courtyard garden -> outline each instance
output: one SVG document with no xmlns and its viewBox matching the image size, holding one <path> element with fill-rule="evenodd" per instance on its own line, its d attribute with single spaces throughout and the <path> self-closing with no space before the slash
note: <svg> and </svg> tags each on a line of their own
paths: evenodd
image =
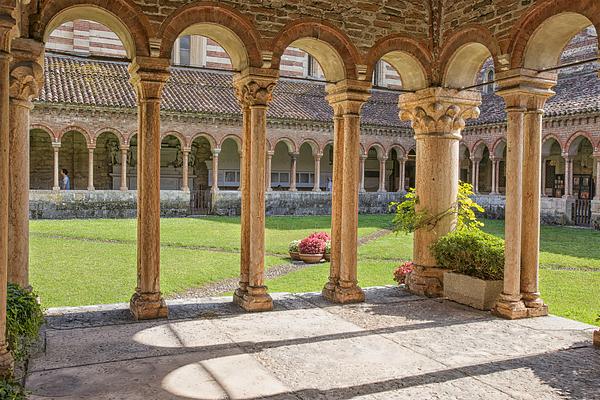
<svg viewBox="0 0 600 400">
<path fill-rule="evenodd" d="M 127 302 L 134 290 L 136 279 L 136 220 L 95 220 L 31 221 L 31 281 L 45 307 L 70 306 L 104 303 Z M 234 217 L 208 217 L 202 218 L 163 219 L 161 227 L 161 288 L 167 298 L 187 293 L 204 295 L 202 288 L 212 287 L 210 294 L 231 292 L 239 272 L 240 220 Z M 542 226 L 540 284 L 543 297 L 549 305 L 551 313 L 594 324 L 600 308 L 600 233 L 591 230 L 566 227 Z M 306 265 L 299 263 L 292 264 L 288 255 L 288 243 L 317 231 L 330 231 L 330 216 L 312 217 L 269 217 L 266 221 L 266 252 L 267 284 L 271 292 L 295 292 L 320 291 L 328 276 L 329 263 Z M 362 287 L 394 284 L 392 271 L 404 261 L 412 259 L 412 235 L 391 233 L 390 215 L 360 216 L 359 225 L 359 282 Z M 483 229 L 491 234 L 501 237 L 504 231 L 503 222 L 487 220 Z"/>
</svg>

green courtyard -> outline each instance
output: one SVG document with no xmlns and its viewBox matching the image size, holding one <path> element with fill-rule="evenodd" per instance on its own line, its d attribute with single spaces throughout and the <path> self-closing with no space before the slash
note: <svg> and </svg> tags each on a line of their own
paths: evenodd
<svg viewBox="0 0 600 400">
<path fill-rule="evenodd" d="M 127 302 L 134 290 L 136 279 L 136 220 L 43 220 L 30 222 L 31 240 L 30 271 L 32 284 L 40 296 L 45 307 L 70 306 L 104 303 Z M 163 219 L 161 227 L 161 288 L 167 297 L 186 292 L 189 288 L 198 288 L 234 278 L 239 274 L 240 218 L 226 217 L 202 218 Z M 600 311 L 600 232 L 568 227 L 542 226 L 540 284 L 543 297 L 549 305 L 551 313 L 594 324 Z M 412 259 L 412 236 L 389 233 L 391 215 L 360 216 L 359 227 L 360 238 L 358 275 L 361 287 L 392 284 L 392 270 L 402 261 Z M 266 269 L 288 265 L 287 246 L 291 240 L 302 238 L 315 231 L 330 230 L 330 217 L 269 217 L 266 222 Z M 267 281 L 270 292 L 296 292 L 319 291 L 327 279 L 329 264 L 324 263 L 287 272 Z M 500 237 L 503 233 L 503 222 L 487 220 L 484 230 Z"/>
</svg>

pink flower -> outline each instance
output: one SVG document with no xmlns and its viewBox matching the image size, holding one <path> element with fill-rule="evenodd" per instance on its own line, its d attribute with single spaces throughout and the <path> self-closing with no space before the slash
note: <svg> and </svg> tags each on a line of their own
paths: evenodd
<svg viewBox="0 0 600 400">
<path fill-rule="evenodd" d="M 315 238 L 323 241 L 324 242 L 330 241 L 331 239 L 330 235 L 328 233 L 324 232 L 316 232 L 308 236 L 308 238 Z"/>
<path fill-rule="evenodd" d="M 413 271 L 414 267 L 414 263 L 412 261 L 408 261 L 397 267 L 394 271 L 394 280 L 400 284 L 405 284 L 406 282 L 407 276 Z"/>
<path fill-rule="evenodd" d="M 301 241 L 299 245 L 299 249 L 301 254 L 323 254 L 325 249 L 326 244 L 325 241 L 319 239 L 314 237 L 307 237 Z"/>
</svg>

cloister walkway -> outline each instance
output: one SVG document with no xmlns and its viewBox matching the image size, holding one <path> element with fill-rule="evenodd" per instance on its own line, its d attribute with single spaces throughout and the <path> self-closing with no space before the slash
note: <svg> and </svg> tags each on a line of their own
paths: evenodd
<svg viewBox="0 0 600 400">
<path fill-rule="evenodd" d="M 265 313 L 243 313 L 228 297 L 173 300 L 169 302 L 170 320 L 133 322 L 127 304 L 49 310 L 44 350 L 31 360 L 27 385 L 34 400 L 51 398 L 74 399 L 401 399 L 600 399 L 600 349 L 591 348 L 592 326 L 553 316 L 521 320 L 504 320 L 445 300 L 420 297 L 394 287 L 366 288 L 366 303 L 340 306 L 325 302 L 319 294 L 274 294 L 275 311 Z"/>
</svg>

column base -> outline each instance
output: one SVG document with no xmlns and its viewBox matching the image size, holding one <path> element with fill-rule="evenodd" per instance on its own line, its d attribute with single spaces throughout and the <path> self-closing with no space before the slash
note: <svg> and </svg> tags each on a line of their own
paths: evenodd
<svg viewBox="0 0 600 400">
<path fill-rule="evenodd" d="M 267 286 L 260 286 L 256 287 L 248 286 L 246 290 L 240 287 L 235 292 L 233 296 L 233 302 L 238 305 L 246 311 L 251 312 L 271 311 L 273 308 L 273 302 L 271 297 L 267 292 Z"/>
<path fill-rule="evenodd" d="M 88 186 L 87 191 L 95 191 L 95 188 L 93 187 L 89 187 Z"/>
<path fill-rule="evenodd" d="M 443 296 L 443 275 L 446 270 L 435 267 L 421 266 L 415 265 L 414 269 L 408 277 L 407 282 L 408 290 L 412 293 L 423 296 L 432 297 L 439 297 Z"/>
<path fill-rule="evenodd" d="M 128 191 L 128 188 L 126 187 L 120 187 L 120 189 L 118 190 L 123 191 Z"/>
<path fill-rule="evenodd" d="M 326 284 L 322 291 L 323 297 L 327 300 L 334 303 L 343 304 L 359 303 L 365 301 L 365 296 L 364 292 L 357 284 L 357 282 L 344 281 L 340 281 L 336 284 L 329 282 Z"/>
<path fill-rule="evenodd" d="M 288 188 L 288 192 L 297 192 L 297 189 L 293 188 L 295 189 L 290 188 L 289 190 Z"/>
<path fill-rule="evenodd" d="M 600 330 L 597 330 L 593 332 L 593 345 L 596 347 L 600 348 Z"/>
<path fill-rule="evenodd" d="M 502 293 L 496 302 L 494 306 L 491 311 L 494 315 L 507 319 L 520 319 L 528 317 L 528 311 L 520 296 L 516 297 L 508 295 Z"/>
<path fill-rule="evenodd" d="M 130 301 L 130 310 L 135 320 L 140 320 L 166 318 L 168 315 L 168 309 L 164 300 L 160 292 L 158 293 L 143 293 L 135 292 Z"/>
<path fill-rule="evenodd" d="M 60 191 L 60 187 L 52 187 L 52 190 L 55 191 Z"/>
<path fill-rule="evenodd" d="M 319 189 L 314 189 L 311 191 L 316 192 L 321 192 L 321 191 L 320 187 Z"/>
<path fill-rule="evenodd" d="M 524 304 L 527 309 L 528 313 L 528 317 L 532 317 L 547 316 L 548 314 L 548 307 L 541 298 L 539 293 L 522 293 L 522 296 Z"/>
<path fill-rule="evenodd" d="M 14 364 L 14 360 L 11 353 L 8 349 L 7 344 L 5 344 L 0 346 L 0 377 L 11 377 L 13 372 Z"/>
</svg>

